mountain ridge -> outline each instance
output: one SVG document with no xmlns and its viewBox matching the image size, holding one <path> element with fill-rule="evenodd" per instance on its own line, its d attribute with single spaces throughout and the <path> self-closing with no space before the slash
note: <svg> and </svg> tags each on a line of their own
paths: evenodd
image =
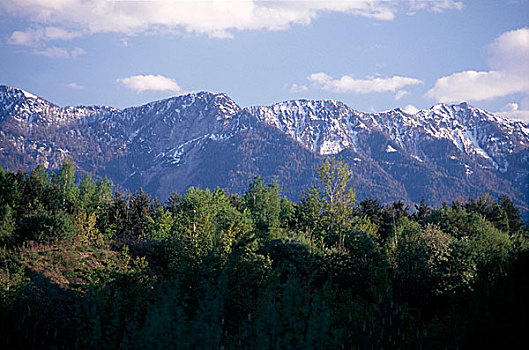
<svg viewBox="0 0 529 350">
<path fill-rule="evenodd" d="M 28 170 L 39 164 L 54 170 L 68 156 L 72 157 L 82 171 L 108 176 L 116 183 L 132 190 L 142 187 L 163 198 L 168 197 L 171 186 L 180 192 L 193 185 L 221 186 L 237 192 L 244 191 L 252 176 L 261 175 L 268 181 L 278 181 L 288 194 L 298 198 L 304 186 L 315 178 L 314 167 L 324 156 L 335 155 L 342 157 L 357 175 L 355 184 L 361 198 L 371 193 L 380 196 L 384 201 L 401 198 L 415 204 L 421 196 L 432 198 L 433 204 L 438 204 L 452 196 L 475 196 L 486 191 L 498 195 L 508 195 L 529 211 L 529 125 L 492 114 L 464 103 L 454 105 L 438 104 L 411 114 L 397 108 L 386 112 L 368 113 L 358 111 L 337 100 L 289 100 L 266 106 L 241 107 L 226 94 L 203 91 L 186 94 L 122 109 L 105 106 L 59 106 L 23 90 L 0 85 L 0 165 L 13 170 Z M 428 186 L 446 194 L 434 193 Z"/>
</svg>

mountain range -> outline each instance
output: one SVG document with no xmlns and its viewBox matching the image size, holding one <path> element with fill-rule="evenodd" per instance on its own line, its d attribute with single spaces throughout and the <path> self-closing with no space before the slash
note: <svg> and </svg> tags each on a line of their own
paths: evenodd
<svg viewBox="0 0 529 350">
<path fill-rule="evenodd" d="M 191 186 L 227 188 L 231 193 L 243 193 L 254 176 L 260 176 L 267 182 L 276 181 L 289 198 L 298 200 L 302 192 L 316 181 L 316 168 L 325 156 L 334 155 L 349 164 L 358 198 L 374 197 L 383 202 L 402 200 L 410 204 L 419 202 L 423 197 L 432 205 L 489 193 L 494 196 L 507 195 L 515 202 L 526 216 L 529 211 L 529 125 L 489 113 L 464 103 L 454 105 L 438 104 L 411 114 L 401 109 L 378 113 L 363 113 L 335 100 L 291 100 L 268 106 L 241 107 L 224 93 L 198 92 L 157 101 L 140 106 L 121 109 L 105 106 L 75 106 L 61 107 L 21 89 L 0 85 L 0 166 L 12 170 L 29 170 L 40 164 L 49 169 L 57 169 L 65 158 L 71 157 L 81 173 L 91 172 L 98 177 L 109 177 L 116 185 L 133 191 L 141 188 L 165 200 L 173 191 L 182 192 Z"/>
</svg>

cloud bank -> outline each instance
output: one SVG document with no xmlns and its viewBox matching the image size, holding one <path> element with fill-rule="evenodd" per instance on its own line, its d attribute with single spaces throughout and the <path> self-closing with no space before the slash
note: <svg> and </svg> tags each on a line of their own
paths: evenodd
<svg viewBox="0 0 529 350">
<path fill-rule="evenodd" d="M 34 54 L 45 56 L 51 58 L 59 58 L 63 59 L 72 58 L 82 55 L 86 53 L 82 48 L 69 49 L 61 47 L 49 46 L 51 47 L 37 48 L 33 50 Z"/>
<path fill-rule="evenodd" d="M 140 93 L 144 91 L 163 91 L 180 92 L 181 88 L 174 79 L 168 78 L 161 75 L 136 75 L 125 78 L 117 79 L 117 82 L 122 84 L 126 87 Z"/>
<path fill-rule="evenodd" d="M 414 78 L 395 76 L 389 78 L 371 77 L 364 79 L 356 79 L 348 75 L 344 75 L 339 79 L 335 79 L 325 73 L 321 72 L 312 74 L 308 78 L 308 80 L 313 83 L 316 87 L 337 93 L 343 93 L 352 92 L 358 94 L 362 94 L 386 92 L 395 92 L 406 86 L 413 85 L 422 84 L 422 81 Z M 404 93 L 399 91 L 396 97 L 402 98 Z"/>
<path fill-rule="evenodd" d="M 295 83 L 294 83 L 290 86 L 289 91 L 289 92 L 294 93 L 299 93 L 303 92 L 308 91 L 308 87 L 304 85 L 299 85 Z"/>
<path fill-rule="evenodd" d="M 507 105 L 503 107 L 502 111 L 498 112 L 496 112 L 496 114 L 509 118 L 517 119 L 527 122 L 525 123 L 529 123 L 529 110 L 521 110 L 519 107 L 518 103 L 512 102 L 507 104 Z"/>
<path fill-rule="evenodd" d="M 529 95 L 529 27 L 503 33 L 488 46 L 488 59 L 489 71 L 475 71 L 471 70 L 455 73 L 438 79 L 433 88 L 427 92 L 426 96 L 439 102 L 481 101 L 516 94 Z"/>
<path fill-rule="evenodd" d="M 432 12 L 436 12 L 438 13 L 443 12 L 447 10 L 462 10 L 464 6 L 462 2 L 445 0 L 430 1 L 418 0 L 411 0 L 410 3 L 410 7 L 409 14 L 412 14 L 420 10 L 428 10 Z"/>
<path fill-rule="evenodd" d="M 285 30 L 294 25 L 307 25 L 324 13 L 336 12 L 382 20 L 392 20 L 399 11 L 426 10 L 438 12 L 463 8 L 460 2 L 448 0 L 426 1 L 375 1 L 371 0 L 311 1 L 259 1 L 255 0 L 237 1 L 228 0 L 206 1 L 159 0 L 129 1 L 82 0 L 2 0 L 0 4 L 0 11 L 12 17 L 25 19 L 34 25 L 26 30 L 14 32 L 9 41 L 14 44 L 19 44 L 55 38 L 62 39 L 83 34 L 117 32 L 129 35 L 148 32 L 174 31 L 207 35 L 211 37 L 224 38 L 233 36 L 233 31 L 254 30 Z"/>
<path fill-rule="evenodd" d="M 69 40 L 81 36 L 80 32 L 73 31 L 69 31 L 65 29 L 59 27 L 51 26 L 34 29 L 36 28 L 30 28 L 24 31 L 14 31 L 8 39 L 8 43 L 16 45 L 20 45 L 24 46 L 33 47 L 39 46 L 43 42 L 57 40 Z"/>
</svg>

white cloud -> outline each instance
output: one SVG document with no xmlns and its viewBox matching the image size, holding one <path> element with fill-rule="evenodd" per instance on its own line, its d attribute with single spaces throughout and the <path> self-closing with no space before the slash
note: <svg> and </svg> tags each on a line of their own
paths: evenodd
<svg viewBox="0 0 529 350">
<path fill-rule="evenodd" d="M 404 97 L 410 94 L 409 93 L 409 92 L 405 90 L 399 90 L 395 95 L 395 101 L 399 101 L 400 100 Z"/>
<path fill-rule="evenodd" d="M 488 49 L 489 53 L 489 57 L 488 62 L 490 67 L 495 70 L 508 71 L 515 73 L 522 72 L 529 75 L 529 27 L 511 31 L 504 33 L 495 39 L 493 43 L 489 45 Z"/>
<path fill-rule="evenodd" d="M 42 49 L 34 50 L 34 53 L 40 55 L 45 56 L 51 58 L 70 58 L 70 54 L 68 50 L 69 49 L 57 47 L 48 47 L 44 49 Z"/>
<path fill-rule="evenodd" d="M 519 105 L 518 103 L 512 102 L 504 106 L 501 111 L 495 113 L 495 114 L 500 115 L 507 118 L 521 120 L 526 122 L 529 123 L 529 110 L 520 110 Z"/>
<path fill-rule="evenodd" d="M 48 40 L 68 40 L 81 36 L 80 32 L 73 31 L 69 31 L 63 28 L 51 26 L 49 27 L 45 27 L 44 30 L 44 37 Z"/>
<path fill-rule="evenodd" d="M 512 102 L 513 103 L 508 103 L 508 104 L 504 106 L 502 110 L 506 112 L 518 111 L 519 107 L 518 103 Z"/>
<path fill-rule="evenodd" d="M 408 85 L 413 85 L 422 84 L 422 81 L 414 78 L 395 76 L 389 78 L 369 77 L 366 79 L 356 79 L 347 75 L 342 76 L 340 79 L 334 79 L 330 76 L 322 72 L 311 74 L 307 79 L 320 89 L 331 91 L 337 93 L 342 93 L 351 92 L 361 94 L 384 92 L 390 91 L 394 92 Z"/>
<path fill-rule="evenodd" d="M 405 112 L 413 115 L 419 112 L 419 109 L 413 105 L 409 104 L 403 108 L 401 109 Z"/>
<path fill-rule="evenodd" d="M 12 33 L 8 40 L 8 44 L 27 46 L 33 46 L 37 45 L 42 38 L 42 34 L 43 34 L 42 30 L 37 30 L 29 29 L 25 31 L 16 31 Z"/>
<path fill-rule="evenodd" d="M 519 93 L 529 96 L 529 27 L 503 33 L 488 47 L 489 57 L 488 62 L 491 70 L 481 72 L 470 70 L 456 73 L 438 79 L 433 88 L 428 91 L 426 96 L 440 102 L 478 101 L 487 100 Z"/>
<path fill-rule="evenodd" d="M 529 93 L 529 80 L 522 76 L 503 71 L 488 71 L 484 72 L 470 71 L 455 73 L 449 76 L 438 79 L 433 88 L 427 92 L 426 96 L 440 102 L 482 101 L 517 93 Z"/>
<path fill-rule="evenodd" d="M 527 123 L 529 123 L 529 110 L 516 110 L 514 111 L 510 111 L 508 112 L 504 111 L 496 112 L 495 114 L 502 116 L 506 118 L 518 120 L 521 120 Z"/>
<path fill-rule="evenodd" d="M 295 83 L 291 85 L 289 89 L 289 92 L 293 93 L 297 93 L 304 92 L 308 90 L 308 87 L 304 85 L 299 85 Z"/>
<path fill-rule="evenodd" d="M 446 1 L 432 1 L 431 11 L 440 13 L 449 10 L 462 10 L 464 6 L 462 2 L 444 0 Z"/>
<path fill-rule="evenodd" d="M 324 13 L 337 12 L 383 20 L 392 20 L 399 11 L 413 7 L 417 10 L 427 9 L 439 12 L 449 9 L 460 9 L 459 2 L 451 1 L 426 1 L 423 5 L 416 7 L 416 1 L 331 0 L 327 1 L 316 0 L 296 1 L 260 1 L 256 0 L 236 1 L 225 0 L 211 1 L 181 1 L 175 0 L 133 1 L 83 0 L 1 0 L 0 10 L 14 17 L 23 18 L 35 24 L 57 26 L 89 34 L 105 32 L 119 32 L 127 35 L 155 31 L 180 31 L 186 33 L 204 34 L 213 37 L 223 38 L 232 36 L 235 30 L 284 30 L 294 25 L 307 25 Z"/>
<path fill-rule="evenodd" d="M 12 33 L 7 42 L 14 45 L 19 45 L 31 47 L 35 47 L 40 45 L 44 42 L 56 40 L 69 40 L 81 36 L 80 32 L 73 31 L 69 31 L 65 29 L 58 27 L 52 26 L 47 27 L 36 28 L 30 28 L 23 31 L 16 31 Z"/>
<path fill-rule="evenodd" d="M 74 82 L 66 84 L 66 87 L 73 89 L 84 89 L 84 86 L 76 83 Z"/>
<path fill-rule="evenodd" d="M 71 50 L 67 49 L 67 48 L 51 46 L 52 47 L 47 47 L 40 49 L 34 49 L 33 51 L 35 54 L 45 56 L 51 58 L 58 58 L 62 59 L 73 58 L 82 55 L 86 53 L 82 48 L 75 48 Z"/>
<path fill-rule="evenodd" d="M 77 47 L 70 51 L 70 55 L 71 57 L 75 57 L 86 54 L 86 51 L 84 49 L 80 48 Z"/>
<path fill-rule="evenodd" d="M 464 6 L 462 2 L 457 1 L 443 0 L 430 0 L 432 1 L 424 0 L 411 0 L 410 5 L 409 14 L 413 14 L 419 10 L 427 10 L 433 12 L 440 13 L 449 10 L 462 10 Z"/>
<path fill-rule="evenodd" d="M 138 93 L 149 90 L 158 91 L 165 91 L 180 92 L 181 88 L 174 79 L 168 78 L 161 75 L 136 75 L 121 79 L 117 79 L 117 81 L 125 86 L 130 89 L 134 90 Z"/>
<path fill-rule="evenodd" d="M 29 47 L 34 54 L 40 55 L 52 58 L 71 58 L 87 53 L 81 48 L 75 48 L 71 49 L 49 45 L 49 42 L 60 40 L 69 40 L 80 36 L 81 33 L 73 31 L 69 31 L 59 27 L 51 26 L 38 28 L 31 28 L 24 31 L 16 31 L 12 33 L 8 40 L 9 44 Z"/>
</svg>

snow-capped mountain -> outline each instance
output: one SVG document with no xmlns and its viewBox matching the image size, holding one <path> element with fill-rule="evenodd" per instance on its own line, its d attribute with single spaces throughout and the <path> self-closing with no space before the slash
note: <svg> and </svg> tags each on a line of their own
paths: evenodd
<svg viewBox="0 0 529 350">
<path fill-rule="evenodd" d="M 516 121 L 493 115 L 464 103 L 457 105 L 438 104 L 427 110 L 422 110 L 415 114 L 409 114 L 400 109 L 382 113 L 368 114 L 356 111 L 342 103 L 334 100 L 322 100 L 316 101 L 299 100 L 282 102 L 268 107 L 251 107 L 247 109 L 260 120 L 283 131 L 308 148 L 322 155 L 336 154 L 348 148 L 362 152 L 362 147 L 358 142 L 358 135 L 378 130 L 389 136 L 401 149 L 420 161 L 438 157 L 428 147 L 424 147 L 426 143 L 444 140 L 454 145 L 460 153 L 479 161 L 485 166 L 489 165 L 504 173 L 509 169 L 508 155 L 524 150 L 529 146 L 529 126 L 520 121 Z M 397 150 L 390 146 L 387 152 L 393 152 Z M 449 155 L 450 159 L 457 159 L 457 155 Z"/>
<path fill-rule="evenodd" d="M 63 126 L 80 119 L 96 116 L 103 116 L 119 110 L 110 107 L 102 106 L 95 106 L 85 107 L 85 106 L 61 108 L 41 98 L 23 90 L 0 86 L 0 120 L 4 120 L 8 116 L 14 118 L 20 125 L 24 125 L 28 127 L 39 126 L 47 127 L 54 126 Z"/>
<path fill-rule="evenodd" d="M 336 154 L 347 148 L 357 149 L 356 135 L 360 131 L 369 129 L 365 123 L 366 118 L 363 114 L 352 109 L 341 102 L 333 100 L 321 100 L 317 101 L 303 100 L 289 101 L 276 104 L 269 107 L 249 107 L 248 111 L 266 124 L 273 126 L 286 133 L 312 151 L 322 155 L 329 155 Z"/>
<path fill-rule="evenodd" d="M 266 180 L 279 182 L 286 194 L 297 199 L 304 188 L 315 181 L 314 169 L 324 156 L 337 155 L 350 164 L 359 198 L 372 195 L 385 201 L 403 199 L 414 203 L 424 197 L 434 204 L 462 197 L 475 197 L 485 192 L 510 195 L 525 211 L 529 209 L 529 125 L 493 115 L 464 103 L 457 105 L 439 104 L 414 114 L 409 114 L 400 109 L 374 114 L 359 112 L 336 100 L 301 100 L 281 102 L 270 106 L 240 107 L 226 95 L 206 92 L 192 93 L 121 110 L 105 106 L 60 107 L 23 90 L 0 86 L 0 165 L 13 170 L 28 170 L 39 164 L 54 170 L 68 156 L 72 157 L 82 171 L 110 177 L 114 182 L 132 190 L 142 187 L 165 199 L 174 189 L 181 192 L 191 185 L 218 186 L 237 192 L 244 191 L 253 176 L 260 175 Z"/>
<path fill-rule="evenodd" d="M 458 159 L 458 152 L 478 161 L 484 167 L 490 166 L 504 174 L 509 170 L 509 156 L 528 148 L 529 126 L 519 121 L 515 121 L 493 115 L 464 103 L 457 105 L 450 105 L 438 104 L 427 110 L 422 110 L 414 115 L 410 115 L 400 110 L 396 110 L 385 113 L 375 114 L 374 117 L 382 131 L 386 133 L 404 150 L 421 160 L 435 158 L 437 154 L 428 154 L 429 147 L 424 147 L 425 143 L 446 140 L 457 148 L 457 152 L 447 155 L 450 159 L 454 160 Z"/>
</svg>

